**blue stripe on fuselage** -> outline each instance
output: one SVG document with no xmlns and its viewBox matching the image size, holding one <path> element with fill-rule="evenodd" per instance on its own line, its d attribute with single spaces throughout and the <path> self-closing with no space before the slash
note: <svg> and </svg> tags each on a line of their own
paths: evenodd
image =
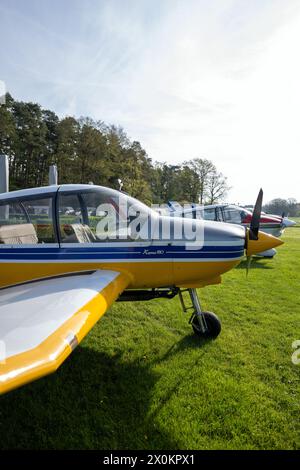
<svg viewBox="0 0 300 470">
<path fill-rule="evenodd" d="M 185 247 L 176 245 L 172 246 L 151 245 L 145 246 L 129 246 L 123 247 L 93 247 L 88 247 L 52 248 L 48 246 L 44 248 L 40 247 L 12 248 L 8 248 L 0 249 L 0 259 L 5 260 L 62 260 L 86 260 L 103 259 L 107 260 L 120 259 L 161 259 L 168 258 L 178 259 L 183 258 L 194 259 L 199 259 L 214 258 L 212 259 L 238 258 L 242 257 L 244 253 L 244 245 L 226 246 L 204 246 L 198 250 L 185 249 Z"/>
<path fill-rule="evenodd" d="M 186 252 L 190 251 L 195 252 L 223 252 L 228 251 L 230 252 L 243 251 L 245 245 L 219 246 L 204 246 L 198 250 L 186 250 L 184 245 L 153 245 L 149 244 L 144 246 L 115 246 L 117 247 L 110 246 L 106 247 L 102 245 L 88 247 L 79 245 L 78 247 L 52 247 L 48 246 L 44 247 L 37 245 L 32 245 L 32 247 L 22 247 L 21 245 L 17 248 L 0 245 L 0 254 L 1 256 L 1 251 L 9 253 L 16 253 L 20 252 L 25 253 L 63 253 L 61 252 L 70 253 L 96 253 L 114 252 L 116 253 L 141 252 L 147 249 L 154 251 L 164 250 L 170 252 L 177 252 L 175 251 Z"/>
</svg>

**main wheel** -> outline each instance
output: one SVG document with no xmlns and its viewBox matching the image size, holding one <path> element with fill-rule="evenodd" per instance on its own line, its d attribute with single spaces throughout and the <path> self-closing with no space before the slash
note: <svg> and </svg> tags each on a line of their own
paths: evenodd
<svg viewBox="0 0 300 470">
<path fill-rule="evenodd" d="M 197 316 L 195 315 L 192 320 L 192 327 L 195 334 L 203 338 L 209 338 L 214 339 L 220 334 L 221 328 L 221 323 L 218 317 L 212 312 L 204 311 L 206 312 L 202 312 L 204 316 L 206 323 L 208 329 L 203 333 L 200 326 L 199 321 Z"/>
</svg>

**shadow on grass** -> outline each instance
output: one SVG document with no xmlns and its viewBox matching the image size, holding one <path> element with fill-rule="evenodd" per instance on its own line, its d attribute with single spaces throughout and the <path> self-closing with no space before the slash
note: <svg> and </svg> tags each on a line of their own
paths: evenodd
<svg viewBox="0 0 300 470">
<path fill-rule="evenodd" d="M 188 368 L 182 366 L 180 373 L 176 375 L 176 377 L 171 386 L 168 386 L 163 396 L 161 396 L 160 401 L 152 412 L 150 416 L 153 421 L 159 413 L 162 408 L 172 399 L 174 395 L 176 396 L 182 384 L 190 380 L 191 371 L 193 371 L 195 367 L 199 370 L 199 354 L 197 356 L 192 364 L 190 362 Z M 194 349 L 198 349 L 203 347 L 214 340 L 210 339 L 204 339 L 199 337 L 194 334 L 192 334 L 183 338 L 178 342 L 173 345 L 159 360 L 153 361 L 153 365 L 157 365 L 169 360 L 173 356 L 175 357 L 182 356 L 186 350 Z"/>
<path fill-rule="evenodd" d="M 155 422 L 155 415 L 149 415 L 149 409 L 152 391 L 160 376 L 152 371 L 153 364 L 145 363 L 143 358 L 131 363 L 123 362 L 120 355 L 111 356 L 85 347 L 78 347 L 72 357 L 67 360 L 56 373 L 0 397 L 0 449 L 137 449 L 142 448 L 177 449 L 178 445 L 165 432 L 161 433 Z M 166 360 L 173 354 L 179 353 L 188 348 L 200 347 L 205 342 L 191 336 L 184 338 L 173 346 L 159 362 Z"/>
<path fill-rule="evenodd" d="M 169 359 L 173 355 L 180 354 L 189 349 L 198 349 L 203 347 L 213 341 L 211 338 L 205 339 L 202 338 L 194 334 L 190 334 L 190 335 L 184 337 L 178 342 L 173 344 L 169 350 L 155 363 L 160 363 Z"/>
<path fill-rule="evenodd" d="M 253 269 L 274 269 L 274 266 L 272 266 L 272 259 L 256 258 L 252 258 L 249 271 L 250 270 Z M 248 265 L 248 261 L 247 260 L 243 260 L 236 268 L 237 269 L 244 269 L 246 270 Z"/>
</svg>

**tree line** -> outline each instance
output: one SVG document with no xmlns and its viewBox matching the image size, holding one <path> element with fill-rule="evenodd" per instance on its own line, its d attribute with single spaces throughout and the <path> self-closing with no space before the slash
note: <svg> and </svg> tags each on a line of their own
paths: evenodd
<svg viewBox="0 0 300 470">
<path fill-rule="evenodd" d="M 275 198 L 264 206 L 264 211 L 269 214 L 291 216 L 291 217 L 296 216 L 300 216 L 300 204 L 296 202 L 298 201 L 296 199 L 292 198 L 287 199 Z"/>
<path fill-rule="evenodd" d="M 164 203 L 172 199 L 181 203 L 188 202 L 214 203 L 223 198 L 228 190 L 227 178 L 221 174 L 210 160 L 203 158 L 188 160 L 181 165 L 153 162 L 139 142 L 130 140 L 123 128 L 86 117 L 76 118 L 69 116 L 60 119 L 53 111 L 43 108 L 37 103 L 17 101 L 7 92 L 5 103 L 0 106 L 0 154 L 8 154 L 10 171 L 10 190 L 47 185 L 49 166 L 55 163 L 58 167 L 59 183 L 92 183 L 119 189 L 119 180 L 122 180 L 123 190 L 146 203 Z"/>
</svg>

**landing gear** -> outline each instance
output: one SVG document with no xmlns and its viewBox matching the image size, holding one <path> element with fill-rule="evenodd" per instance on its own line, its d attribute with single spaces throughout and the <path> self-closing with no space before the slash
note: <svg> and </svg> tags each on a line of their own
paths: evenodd
<svg viewBox="0 0 300 470">
<path fill-rule="evenodd" d="M 221 323 L 219 319 L 213 312 L 205 311 L 201 313 L 204 317 L 206 324 L 207 328 L 205 332 L 202 331 L 199 323 L 198 316 L 194 315 L 191 322 L 193 330 L 195 334 L 204 338 L 210 338 L 215 339 L 219 334 L 221 330 Z"/>
<path fill-rule="evenodd" d="M 135 289 L 126 290 L 119 296 L 118 301 L 145 301 L 158 298 L 173 299 L 178 293 L 184 313 L 191 309 L 192 313 L 189 322 L 192 326 L 194 333 L 201 338 L 209 338 L 213 339 L 217 337 L 221 330 L 221 323 L 217 316 L 214 313 L 206 311 L 202 311 L 196 289 L 192 288 L 184 289 L 180 289 L 179 287 L 171 286 L 173 287 L 168 287 L 156 289 L 134 290 Z M 183 292 L 188 292 L 190 298 L 191 304 L 190 306 L 186 306 L 183 296 Z"/>
<path fill-rule="evenodd" d="M 182 290 L 179 291 L 179 296 L 184 313 L 190 309 L 194 310 L 193 311 L 189 321 L 191 324 L 194 332 L 197 336 L 208 339 L 208 338 L 215 339 L 219 334 L 221 330 L 221 323 L 218 317 L 214 313 L 206 311 L 202 311 L 196 289 L 193 288 L 185 290 L 188 291 L 192 304 L 190 307 L 186 307 L 182 294 Z"/>
</svg>

